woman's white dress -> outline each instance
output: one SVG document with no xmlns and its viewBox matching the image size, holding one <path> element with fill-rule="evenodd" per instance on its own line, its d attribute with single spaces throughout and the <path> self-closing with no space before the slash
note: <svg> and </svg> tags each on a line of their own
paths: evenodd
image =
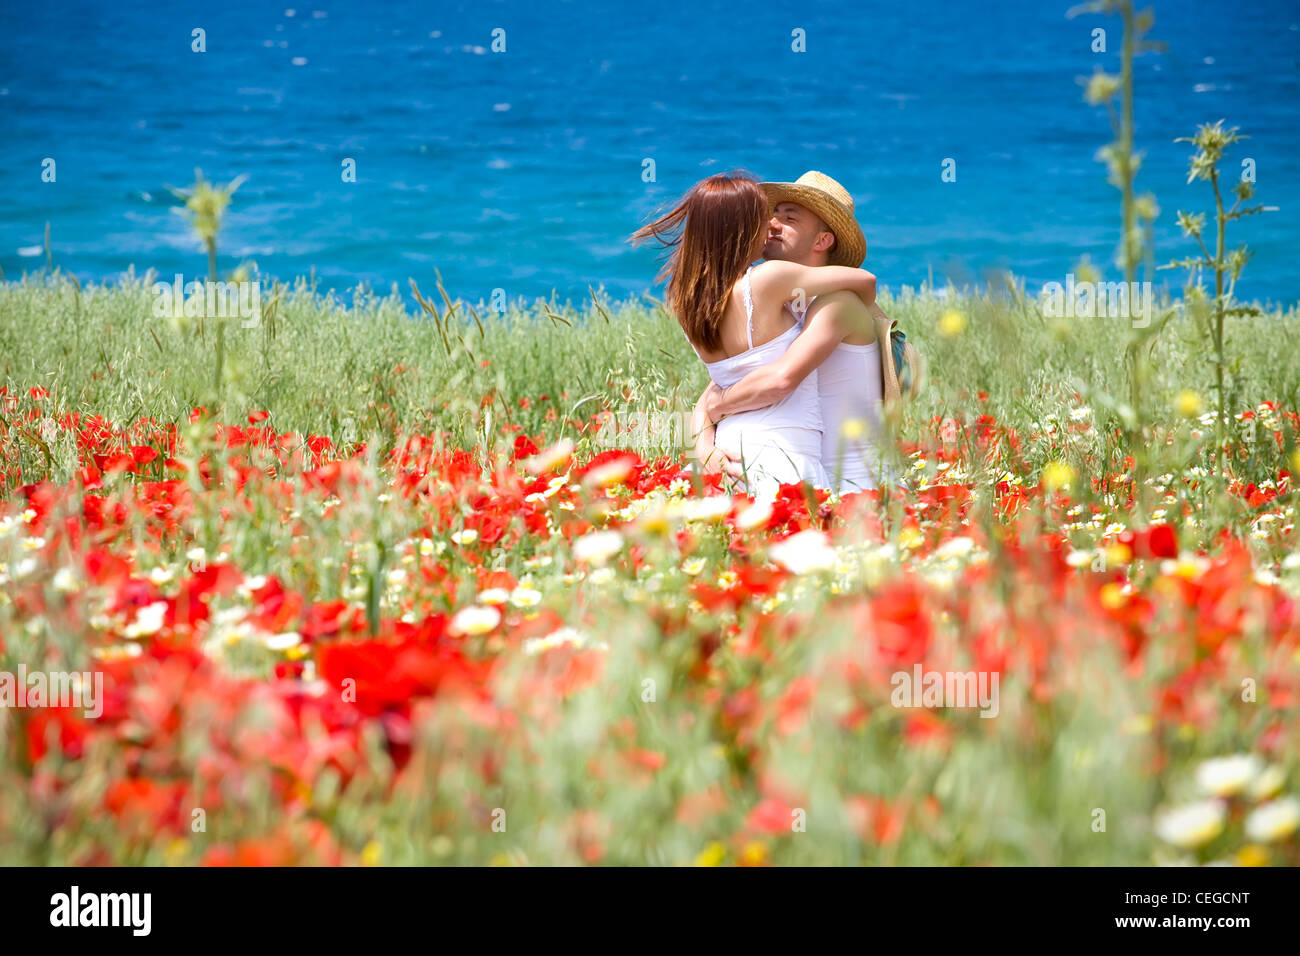
<svg viewBox="0 0 1300 956">
<path fill-rule="evenodd" d="M 820 488 L 828 487 L 830 483 L 822 463 L 822 424 L 818 388 L 818 371 L 813 371 L 784 399 L 770 406 L 725 417 L 716 427 L 715 446 L 740 454 L 748 491 L 758 500 L 770 500 L 775 497 L 780 485 L 807 481 Z M 802 330 L 802 323 L 798 323 L 780 335 L 758 346 L 753 345 L 753 307 L 749 269 L 742 279 L 742 291 L 746 310 L 748 351 L 718 361 L 705 363 L 712 381 L 722 389 L 734 384 L 749 372 L 778 358 L 787 350 Z"/>
</svg>

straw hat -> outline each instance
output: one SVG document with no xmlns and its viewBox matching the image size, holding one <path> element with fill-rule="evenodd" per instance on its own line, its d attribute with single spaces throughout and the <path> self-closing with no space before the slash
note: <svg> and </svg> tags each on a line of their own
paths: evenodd
<svg viewBox="0 0 1300 956">
<path fill-rule="evenodd" d="M 854 213 L 854 202 L 847 190 L 835 180 L 818 171 L 808 171 L 793 183 L 761 183 L 761 187 L 767 195 L 773 207 L 782 202 L 791 202 L 808 208 L 823 220 L 836 237 L 837 242 L 828 259 L 828 264 L 860 267 L 866 257 L 866 240 Z"/>
<path fill-rule="evenodd" d="M 874 328 L 881 357 L 882 398 L 886 407 L 896 403 L 903 398 L 912 398 L 920 393 L 926 382 L 926 366 L 920 354 L 902 331 L 895 329 L 897 322 L 889 318 L 877 305 L 872 308 Z"/>
</svg>

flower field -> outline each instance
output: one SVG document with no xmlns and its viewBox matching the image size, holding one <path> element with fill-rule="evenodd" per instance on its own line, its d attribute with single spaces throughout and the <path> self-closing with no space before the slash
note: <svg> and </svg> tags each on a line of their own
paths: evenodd
<svg viewBox="0 0 1300 956">
<path fill-rule="evenodd" d="M 284 311 L 278 346 L 260 328 L 231 335 L 226 372 L 186 378 L 184 332 L 128 320 L 140 297 L 101 289 L 75 304 L 104 328 L 51 324 L 24 356 L 6 346 L 0 418 L 0 669 L 103 674 L 102 713 L 55 705 L 0 708 L 0 862 L 36 864 L 1135 864 L 1168 863 L 1297 864 L 1300 715 L 1300 554 L 1296 546 L 1297 408 L 1280 380 L 1237 404 L 1232 451 L 1216 465 L 1190 362 L 1155 383 L 1142 460 L 1124 455 L 1121 423 L 1103 396 L 1060 374 L 1052 390 L 990 373 L 999 361 L 935 319 L 952 302 L 897 304 L 938 371 L 928 396 L 893 422 L 904 487 L 840 499 L 789 485 L 770 507 L 725 492 L 678 448 L 655 454 L 618 413 L 675 394 L 660 372 L 626 365 L 639 317 L 613 316 L 613 347 L 565 348 L 582 325 L 491 326 L 432 358 L 394 337 L 410 320 L 372 321 L 367 357 L 378 390 L 345 409 L 355 428 L 311 428 L 302 392 L 257 385 L 260 349 L 271 379 L 307 364 L 311 337 L 355 327 L 305 296 Z M 67 290 L 10 288 L 0 302 L 11 335 L 71 304 Z M 923 694 L 933 673 L 979 675 L 993 697 L 953 702 L 950 687 Z M 348 403 L 355 376 L 332 378 L 320 369 L 313 401 Z M 963 329 L 997 327 L 994 303 L 962 302 Z M 602 398 L 576 409 L 588 360 Z M 74 334 L 97 343 L 103 363 L 88 348 L 59 352 Z M 434 393 L 401 392 L 401 383 L 423 374 Z"/>
</svg>

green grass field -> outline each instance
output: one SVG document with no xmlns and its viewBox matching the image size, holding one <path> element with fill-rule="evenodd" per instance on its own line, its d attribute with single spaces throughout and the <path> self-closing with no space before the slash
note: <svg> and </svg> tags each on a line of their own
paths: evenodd
<svg viewBox="0 0 1300 956">
<path fill-rule="evenodd" d="M 681 482 L 640 491 L 566 470 L 546 483 L 508 460 L 516 435 L 576 441 L 574 468 L 602 447 L 591 417 L 688 408 L 707 379 L 679 329 L 656 303 L 542 304 L 497 315 L 459 305 L 444 323 L 417 317 L 396 297 L 324 298 L 300 282 L 255 326 L 207 327 L 152 316 L 153 295 L 143 282 L 81 288 L 57 274 L 0 284 L 0 383 L 5 386 L 0 544 L 0 664 L 115 661 L 130 705 L 69 747 L 41 716 L 19 712 L 0 777 L 0 862 L 105 862 L 1133 864 L 1163 860 L 1295 863 L 1294 826 L 1242 822 L 1251 804 L 1293 789 L 1295 611 L 1294 496 L 1277 478 L 1295 463 L 1291 417 L 1259 406 L 1295 410 L 1300 329 L 1295 309 L 1231 323 L 1232 494 L 1208 473 L 1213 367 L 1194 320 L 1178 314 L 1152 344 L 1141 409 L 1129 410 L 1123 319 L 1051 320 L 1018 296 L 898 293 L 881 299 L 928 360 L 930 385 L 893 427 L 909 490 L 830 524 L 836 546 L 830 563 L 769 579 L 788 514 L 764 530 L 723 526 Z M 419 464 L 449 478 L 410 495 L 401 469 L 370 455 L 347 481 L 310 477 L 281 449 L 226 449 L 189 418 L 196 405 L 232 426 L 263 410 L 275 434 L 309 433 L 391 449 L 413 432 L 496 468 Z M 72 411 L 109 420 L 98 453 L 140 418 L 180 425 L 182 470 L 164 475 L 159 459 L 101 476 L 93 493 L 77 486 L 92 457 L 71 427 L 45 428 Z M 998 717 L 891 707 L 889 671 L 923 658 L 928 665 L 1002 674 Z M 211 596 L 212 618 L 189 630 L 141 616 L 140 606 L 173 607 L 196 583 L 193 554 L 239 569 L 241 589 Z M 1164 809 L 1193 800 L 1202 761 L 1243 752 L 1270 770 L 1208 775 L 1231 808 L 1205 825 L 1158 823 Z M 292 692 L 298 677 L 326 688 L 310 699 L 332 736 L 290 729 L 267 694 Z M 468 706 L 424 684 L 451 656 L 492 702 Z M 1146 514 L 1130 504 L 1129 429 L 1139 429 Z M 359 631 L 311 631 L 309 610 L 335 601 Z M 604 527 L 618 529 L 617 555 L 593 559 L 580 548 Z M 331 682 L 366 674 L 360 701 L 329 705 Z M 1152 553 L 1150 525 L 1168 521 L 1178 547 Z M 1259 682 L 1259 706 L 1237 700 L 1243 675 Z M 40 482 L 40 512 L 24 512 L 22 486 Z M 1247 482 L 1282 491 L 1260 505 L 1239 487 Z M 432 655 L 399 681 L 400 653 Z M 468 609 L 468 632 L 444 634 L 446 619 Z M 223 465 L 201 480 L 195 467 L 205 455 Z M 641 458 L 684 449 L 650 441 Z M 957 438 L 946 451 L 939 437 L 950 418 Z M 207 663 L 180 667 L 195 647 Z"/>
<path fill-rule="evenodd" d="M 216 332 L 151 316 L 154 297 L 143 281 L 83 288 L 57 275 L 0 284 L 0 381 L 14 390 L 40 384 L 57 394 L 59 406 L 106 416 L 120 423 L 145 414 L 160 422 L 184 422 L 193 406 L 209 407 L 220 420 L 238 421 L 251 409 L 269 411 L 276 428 L 342 437 L 346 428 L 357 434 L 396 428 L 445 430 L 457 445 L 489 447 L 478 399 L 493 392 L 527 432 L 553 436 L 557 429 L 544 416 L 553 405 L 561 416 L 652 407 L 690 408 L 708 377 L 675 322 L 657 302 L 537 304 L 500 314 L 461 305 L 445 325 L 449 351 L 437 323 L 404 305 L 400 297 L 358 293 L 347 299 L 313 293 L 305 279 L 285 291 L 273 314 L 254 328 L 229 320 L 218 385 Z M 929 368 L 929 388 L 909 411 L 913 422 L 952 415 L 962 422 L 982 412 L 1019 429 L 1039 428 L 1082 400 L 1104 422 L 1119 423 L 1129 392 L 1123 345 L 1130 323 L 1121 318 L 1049 319 L 1025 297 L 1002 294 L 927 294 L 905 289 L 881 296 L 881 304 L 920 349 Z M 1290 406 L 1300 380 L 1300 318 L 1295 307 L 1230 322 L 1231 407 L 1240 410 L 1271 400 Z M 1138 419 L 1156 423 L 1171 416 L 1178 394 L 1191 389 L 1209 406 L 1214 374 L 1204 336 L 1190 317 L 1179 314 L 1150 346 L 1150 373 Z M 966 318 L 961 332 L 944 337 L 938 330 L 940 316 L 954 308 Z"/>
</svg>

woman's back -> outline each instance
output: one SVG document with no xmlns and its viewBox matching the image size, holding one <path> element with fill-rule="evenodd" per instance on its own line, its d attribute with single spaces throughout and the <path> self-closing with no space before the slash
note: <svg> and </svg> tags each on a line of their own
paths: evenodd
<svg viewBox="0 0 1300 956">
<path fill-rule="evenodd" d="M 821 464 L 821 420 L 816 372 L 811 373 L 789 396 L 770 406 L 729 416 L 717 425 L 716 445 L 733 450 L 741 456 L 750 489 L 759 498 L 772 498 L 779 484 L 808 481 L 821 488 L 828 482 Z M 723 350 L 710 356 L 700 353 L 712 380 L 725 389 L 751 370 L 779 358 L 797 337 L 802 328 L 782 306 L 762 321 L 754 300 L 750 267 L 736 285 L 742 311 L 737 322 L 730 301 L 723 320 L 722 335 Z"/>
<path fill-rule="evenodd" d="M 778 300 L 759 284 L 761 293 L 755 297 L 752 277 L 757 274 L 761 277 L 764 264 L 749 268 L 734 284 L 720 324 L 721 348 L 709 350 L 694 346 L 697 353 L 706 364 L 734 357 L 774 340 L 796 327 L 795 319 L 785 307 L 785 299 Z"/>
</svg>

